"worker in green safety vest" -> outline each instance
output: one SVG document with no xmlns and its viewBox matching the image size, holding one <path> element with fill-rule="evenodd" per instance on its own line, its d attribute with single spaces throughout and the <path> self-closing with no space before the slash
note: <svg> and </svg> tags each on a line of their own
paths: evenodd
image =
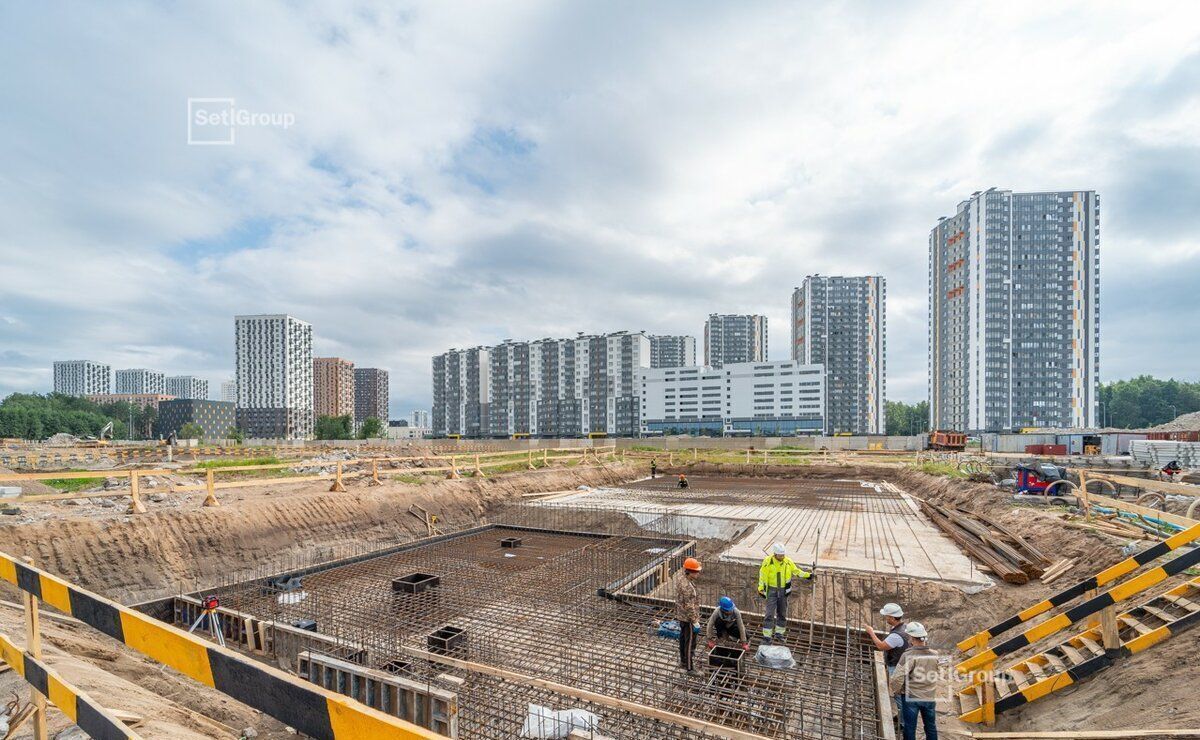
<svg viewBox="0 0 1200 740">
<path fill-rule="evenodd" d="M 792 590 L 793 580 L 799 578 L 806 581 L 812 578 L 812 574 L 799 567 L 786 554 L 786 549 L 782 543 L 775 543 L 760 568 L 758 592 L 766 601 L 762 626 L 763 644 L 771 644 L 775 640 L 784 641 L 786 634 L 788 599 Z"/>
</svg>

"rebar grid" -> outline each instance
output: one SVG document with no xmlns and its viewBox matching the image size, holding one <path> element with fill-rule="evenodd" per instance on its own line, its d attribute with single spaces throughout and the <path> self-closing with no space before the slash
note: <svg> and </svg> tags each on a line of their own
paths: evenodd
<svg viewBox="0 0 1200 740">
<path fill-rule="evenodd" d="M 655 504 L 730 504 L 760 506 L 786 506 L 819 509 L 849 510 L 890 515 L 911 515 L 913 511 L 901 494 L 873 484 L 867 485 L 857 480 L 785 478 L 766 479 L 762 478 L 696 477 L 689 478 L 689 488 L 679 488 L 677 479 L 664 477 L 627 484 L 620 487 L 625 497 Z"/>
<path fill-rule="evenodd" d="M 875 739 L 878 728 L 870 646 L 843 621 L 841 627 L 794 624 L 787 641 L 799 664 L 794 671 L 761 668 L 748 657 L 741 677 L 728 670 L 708 671 L 701 679 L 678 671 L 677 642 L 655 636 L 657 622 L 672 618 L 670 603 L 644 596 L 629 603 L 601 598 L 597 593 L 631 574 L 652 567 L 681 541 L 634 535 L 638 527 L 618 512 L 575 512 L 576 523 L 596 524 L 601 519 L 625 534 L 601 536 L 498 527 L 316 570 L 303 577 L 303 595 L 270 593 L 259 580 L 217 589 L 225 607 L 287 624 L 303 619 L 316 620 L 318 632 L 367 651 L 369 665 L 380 668 L 399 660 L 418 672 L 455 673 L 421 661 L 428 634 L 448 625 L 465 629 L 468 646 L 457 657 L 770 737 Z M 514 737 L 530 701 L 561 708 L 564 696 L 473 673 L 459 673 L 467 681 L 460 690 L 464 737 Z M 635 714 L 601 706 L 595 710 L 605 718 L 601 733 L 613 737 L 703 737 L 699 731 L 672 726 L 671 733 Z M 442 584 L 417 595 L 392 592 L 392 579 L 416 572 L 439 575 Z M 704 604 L 739 584 L 710 582 L 711 575 L 701 582 Z M 523 506 L 526 520 L 546 518 L 546 510 Z M 508 536 L 521 537 L 520 548 L 501 548 L 499 539 Z M 731 570 L 717 574 L 746 583 L 746 571 Z M 762 626 L 756 616 L 746 615 L 751 636 Z M 568 512 L 553 512 L 552 517 L 565 524 Z M 839 612 L 828 605 L 825 616 Z"/>
</svg>

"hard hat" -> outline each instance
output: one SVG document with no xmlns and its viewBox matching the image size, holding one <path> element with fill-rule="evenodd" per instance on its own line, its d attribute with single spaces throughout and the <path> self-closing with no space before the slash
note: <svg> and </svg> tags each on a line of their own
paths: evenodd
<svg viewBox="0 0 1200 740">
<path fill-rule="evenodd" d="M 702 571 L 702 564 L 698 559 L 690 557 L 684 560 L 683 566 L 684 570 L 689 571 L 698 572 Z"/>
<path fill-rule="evenodd" d="M 914 621 L 907 624 L 904 631 L 911 637 L 920 639 L 924 639 L 928 636 L 928 632 L 923 624 Z"/>
<path fill-rule="evenodd" d="M 728 612 L 734 609 L 734 603 L 732 599 L 728 597 L 721 597 L 719 600 L 719 608 L 723 611 Z"/>
<path fill-rule="evenodd" d="M 903 610 L 897 603 L 886 603 L 881 609 L 879 613 L 883 616 L 898 618 L 903 617 Z"/>
<path fill-rule="evenodd" d="M 782 543 L 778 542 L 772 546 L 771 551 L 773 555 L 785 555 L 786 551 L 785 547 Z"/>
</svg>

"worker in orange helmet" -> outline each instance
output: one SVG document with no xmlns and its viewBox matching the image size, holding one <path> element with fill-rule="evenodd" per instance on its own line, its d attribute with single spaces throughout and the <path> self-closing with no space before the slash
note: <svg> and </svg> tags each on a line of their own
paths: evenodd
<svg viewBox="0 0 1200 740">
<path fill-rule="evenodd" d="M 681 473 L 679 476 L 678 487 L 682 489 L 683 488 L 688 488 L 689 484 L 685 474 Z"/>
<path fill-rule="evenodd" d="M 694 666 L 694 650 L 700 626 L 699 598 L 694 582 L 699 576 L 702 570 L 702 563 L 695 558 L 689 557 L 684 560 L 682 573 L 676 577 L 676 587 L 675 616 L 679 623 L 680 635 L 679 639 L 680 667 L 690 675 L 695 676 L 704 675 Z"/>
</svg>

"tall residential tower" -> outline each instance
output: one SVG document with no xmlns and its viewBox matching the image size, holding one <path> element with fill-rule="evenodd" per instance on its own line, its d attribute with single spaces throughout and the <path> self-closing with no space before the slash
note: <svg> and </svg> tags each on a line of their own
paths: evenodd
<svg viewBox="0 0 1200 740">
<path fill-rule="evenodd" d="M 387 370 L 375 368 L 356 368 L 354 372 L 355 404 L 355 423 L 359 426 L 369 418 L 378 418 L 386 428 L 389 417 L 389 375 Z"/>
<path fill-rule="evenodd" d="M 829 276 L 808 276 L 802 286 L 794 290 L 792 301 L 792 359 L 807 365 L 824 365 L 825 374 L 825 433 L 885 434 L 886 351 L 885 280 L 878 276 L 851 277 Z"/>
<path fill-rule="evenodd" d="M 312 325 L 287 315 L 247 315 L 235 317 L 235 355 L 238 425 L 248 438 L 268 438 L 306 439 L 312 436 L 314 422 L 313 385 Z"/>
<path fill-rule="evenodd" d="M 727 363 L 765 362 L 767 358 L 767 318 L 761 315 L 725 315 L 711 314 L 705 324 L 704 339 L 704 357 L 706 366 L 718 368 Z"/>
<path fill-rule="evenodd" d="M 678 335 L 649 335 L 650 349 L 650 368 L 691 367 L 696 365 L 696 340 L 694 336 Z"/>
<path fill-rule="evenodd" d="M 166 394 L 165 374 L 161 372 L 140 368 L 132 369 L 120 369 L 115 371 L 115 387 L 114 392 L 118 394 Z"/>
<path fill-rule="evenodd" d="M 1016 193 L 992 188 L 959 203 L 956 215 L 942 218 L 931 232 L 929 242 L 929 343 L 928 354 L 930 421 L 934 428 L 973 432 L 1015 430 L 1027 427 L 1094 427 L 1096 422 L 1099 367 L 1099 199 L 1094 191 Z"/>
<path fill-rule="evenodd" d="M 355 410 L 355 368 L 353 362 L 337 357 L 322 357 L 313 359 L 313 402 L 314 420 L 324 416 L 335 417 L 349 415 L 354 422 Z"/>
<path fill-rule="evenodd" d="M 107 394 L 111 392 L 112 371 L 110 365 L 84 360 L 76 361 L 54 361 L 53 366 L 53 392 L 76 396 L 81 396 L 97 394 Z"/>
</svg>

